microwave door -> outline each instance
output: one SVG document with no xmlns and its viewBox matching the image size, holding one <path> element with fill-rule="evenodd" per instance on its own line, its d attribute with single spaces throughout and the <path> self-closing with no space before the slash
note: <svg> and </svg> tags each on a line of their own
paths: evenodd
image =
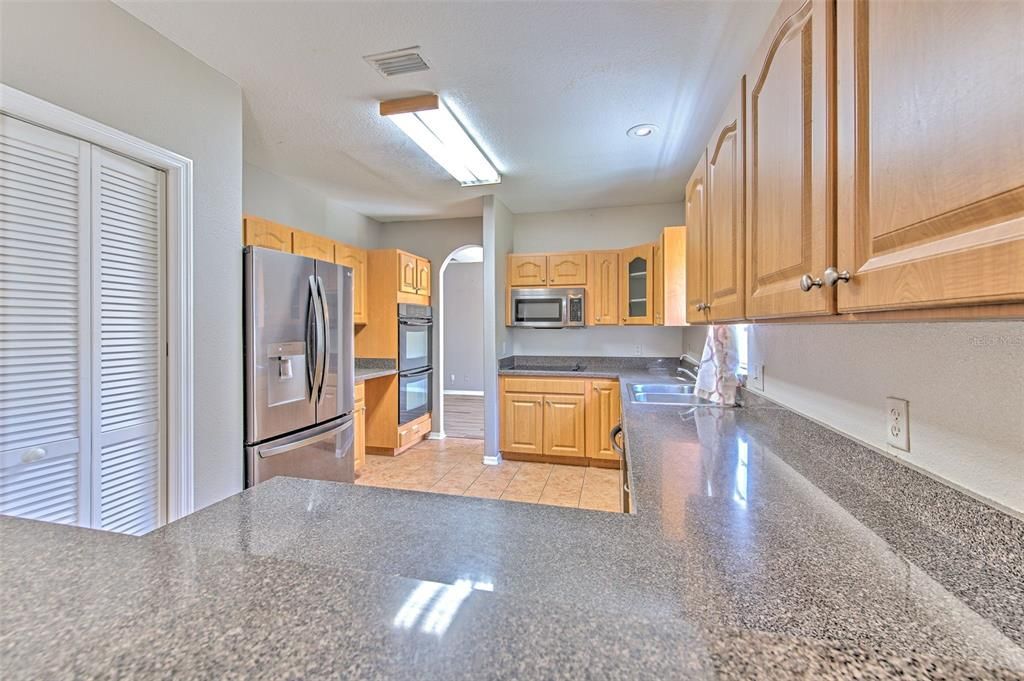
<svg viewBox="0 0 1024 681">
<path fill-rule="evenodd" d="M 517 298 L 514 312 L 515 316 L 514 321 L 521 325 L 543 327 L 558 327 L 563 326 L 565 317 L 565 299 L 561 297 L 550 297 L 544 298 L 539 297 L 535 298 Z"/>
<path fill-rule="evenodd" d="M 316 408 L 313 396 L 316 368 L 315 346 L 316 298 L 314 261 L 308 258 L 261 248 L 248 247 L 244 253 L 243 266 L 244 288 L 243 326 L 245 355 L 246 442 L 255 443 L 315 424 Z"/>
</svg>

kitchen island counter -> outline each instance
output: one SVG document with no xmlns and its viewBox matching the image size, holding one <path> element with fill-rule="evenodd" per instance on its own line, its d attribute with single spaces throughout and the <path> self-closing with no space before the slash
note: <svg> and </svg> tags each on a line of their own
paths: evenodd
<svg viewBox="0 0 1024 681">
<path fill-rule="evenodd" d="M 273 479 L 139 539 L 7 518 L 0 520 L 0 546 L 4 547 L 0 601 L 0 663 L 13 679 L 81 675 L 307 677 L 328 676 L 407 678 L 851 678 L 1020 678 L 1024 671 L 1020 523 L 768 401 L 748 394 L 744 409 L 686 408 L 622 403 L 635 514 L 620 514 L 284 478 Z M 624 367 L 612 372 L 622 383 L 665 380 L 646 368 Z"/>
</svg>

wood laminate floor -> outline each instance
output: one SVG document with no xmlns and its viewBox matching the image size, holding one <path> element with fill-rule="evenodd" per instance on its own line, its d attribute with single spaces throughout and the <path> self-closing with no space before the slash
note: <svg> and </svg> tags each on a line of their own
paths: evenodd
<svg viewBox="0 0 1024 681">
<path fill-rule="evenodd" d="M 449 438 L 443 440 L 425 440 L 397 457 L 373 455 L 366 455 L 366 462 L 357 475 L 356 484 L 544 504 L 614 512 L 620 512 L 619 471 L 601 468 L 509 461 L 493 466 L 482 464 L 483 444 L 481 440 Z"/>
<path fill-rule="evenodd" d="M 444 426 L 445 432 L 449 437 L 460 438 L 469 438 L 482 440 L 484 436 L 484 409 L 483 396 L 451 395 L 444 395 Z"/>
</svg>

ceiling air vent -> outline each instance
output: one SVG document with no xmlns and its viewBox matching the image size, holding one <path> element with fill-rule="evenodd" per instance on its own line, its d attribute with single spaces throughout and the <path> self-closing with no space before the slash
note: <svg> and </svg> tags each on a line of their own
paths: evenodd
<svg viewBox="0 0 1024 681">
<path fill-rule="evenodd" d="M 395 76 L 429 70 L 429 66 L 418 52 L 419 45 L 399 50 L 365 56 L 364 60 L 372 66 L 383 76 L 389 78 Z"/>
</svg>

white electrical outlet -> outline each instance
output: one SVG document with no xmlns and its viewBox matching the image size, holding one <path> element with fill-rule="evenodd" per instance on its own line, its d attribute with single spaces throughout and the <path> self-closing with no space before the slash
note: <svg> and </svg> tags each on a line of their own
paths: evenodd
<svg viewBox="0 0 1024 681">
<path fill-rule="evenodd" d="M 903 398 L 886 397 L 886 412 L 887 444 L 903 451 L 910 452 L 909 426 L 909 402 Z"/>
<path fill-rule="evenodd" d="M 764 364 L 756 364 L 751 367 L 750 368 L 749 380 L 751 388 L 763 391 L 764 389 Z"/>
<path fill-rule="evenodd" d="M 450 376 L 450 380 L 453 385 L 455 383 L 456 377 L 455 373 L 451 373 Z"/>
<path fill-rule="evenodd" d="M 635 356 L 642 356 L 643 352 L 643 348 L 642 344 L 636 344 L 635 347 Z"/>
</svg>

